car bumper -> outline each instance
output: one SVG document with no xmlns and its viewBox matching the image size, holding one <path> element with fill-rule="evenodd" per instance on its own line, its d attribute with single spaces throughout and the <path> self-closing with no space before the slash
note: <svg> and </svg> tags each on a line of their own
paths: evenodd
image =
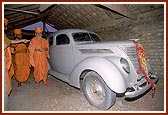
<svg viewBox="0 0 168 115">
<path fill-rule="evenodd" d="M 141 89 L 129 92 L 126 92 L 125 95 L 126 98 L 134 98 L 144 93 L 151 88 L 151 84 L 148 84 L 148 85 L 144 87 Z M 152 80 L 155 84 L 158 80 L 159 78 L 157 75 L 154 80 L 153 78 Z"/>
</svg>

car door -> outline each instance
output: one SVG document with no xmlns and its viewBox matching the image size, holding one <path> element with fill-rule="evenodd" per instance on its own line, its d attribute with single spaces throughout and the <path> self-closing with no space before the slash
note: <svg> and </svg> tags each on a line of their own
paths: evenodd
<svg viewBox="0 0 168 115">
<path fill-rule="evenodd" d="M 51 49 L 52 50 L 51 52 L 55 54 L 50 58 L 53 58 L 54 68 L 54 70 L 60 73 L 66 74 L 70 74 L 72 70 L 74 65 L 74 61 L 73 50 L 72 45 L 68 36 L 68 34 L 63 33 L 55 36 L 55 41 L 53 42 L 55 42 Z"/>
</svg>

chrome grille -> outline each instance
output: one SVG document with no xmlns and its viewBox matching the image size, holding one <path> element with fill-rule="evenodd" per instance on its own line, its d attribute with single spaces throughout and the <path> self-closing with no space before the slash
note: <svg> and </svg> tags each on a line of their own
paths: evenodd
<svg viewBox="0 0 168 115">
<path fill-rule="evenodd" d="M 135 46 L 124 46 L 126 47 L 121 47 L 121 48 L 127 55 L 131 61 L 136 70 L 138 70 L 139 66 L 137 57 L 136 53 L 136 49 Z"/>
</svg>

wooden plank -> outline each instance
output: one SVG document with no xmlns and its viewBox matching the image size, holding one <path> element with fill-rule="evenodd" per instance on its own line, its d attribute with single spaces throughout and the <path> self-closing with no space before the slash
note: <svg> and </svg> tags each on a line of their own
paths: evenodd
<svg viewBox="0 0 168 115">
<path fill-rule="evenodd" d="M 111 10 L 115 11 L 120 14 L 129 18 L 135 20 L 137 19 L 137 15 L 132 12 L 124 6 L 121 4 L 100 4 L 103 6 Z"/>
</svg>

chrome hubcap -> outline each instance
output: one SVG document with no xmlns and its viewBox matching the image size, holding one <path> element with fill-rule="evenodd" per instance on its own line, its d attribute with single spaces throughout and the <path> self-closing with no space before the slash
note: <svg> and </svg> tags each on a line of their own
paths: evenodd
<svg viewBox="0 0 168 115">
<path fill-rule="evenodd" d="M 90 81 L 88 82 L 86 87 L 87 93 L 91 100 L 96 103 L 98 104 L 102 104 L 100 103 L 104 102 L 105 98 L 105 90 L 103 86 L 99 80 L 97 79 L 90 79 L 92 80 L 88 80 Z"/>
</svg>

